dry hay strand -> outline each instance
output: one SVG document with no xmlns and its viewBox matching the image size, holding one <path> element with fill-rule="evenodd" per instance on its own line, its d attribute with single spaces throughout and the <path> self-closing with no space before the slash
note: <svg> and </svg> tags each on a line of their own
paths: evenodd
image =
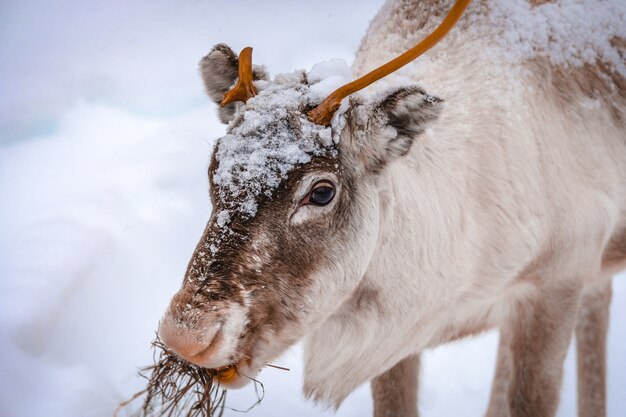
<svg viewBox="0 0 626 417">
<path fill-rule="evenodd" d="M 135 394 L 128 400 L 120 403 L 113 416 L 117 417 L 120 411 L 138 399 L 143 397 L 143 405 L 132 415 L 140 417 L 158 416 L 173 417 L 222 417 L 225 407 L 234 411 L 246 412 L 252 409 L 262 401 L 264 394 L 264 387 L 260 382 L 252 378 L 258 401 L 246 410 L 237 410 L 225 406 L 226 391 L 220 387 L 219 381 L 215 377 L 226 370 L 216 370 L 203 368 L 193 364 L 179 357 L 165 346 L 158 337 L 152 343 L 154 364 L 141 369 L 139 374 L 148 381 L 145 389 Z"/>
</svg>

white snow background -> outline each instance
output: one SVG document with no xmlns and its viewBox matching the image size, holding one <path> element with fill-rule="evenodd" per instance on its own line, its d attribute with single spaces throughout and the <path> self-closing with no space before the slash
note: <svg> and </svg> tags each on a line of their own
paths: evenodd
<svg viewBox="0 0 626 417">
<path fill-rule="evenodd" d="M 143 380 L 136 376 L 136 368 L 152 362 L 150 346 L 160 316 L 182 280 L 185 268 L 210 213 L 207 170 L 213 140 L 224 132 L 197 74 L 197 62 L 214 44 L 227 41 L 236 51 L 247 45 L 254 46 L 254 62 L 265 64 L 272 74 L 310 68 L 317 62 L 339 57 L 352 62 L 358 43 L 382 1 L 190 1 L 127 1 L 89 2 L 76 0 L 13 2 L 0 2 L 0 416 L 110 416 L 118 403 L 142 388 Z M 425 352 L 419 405 L 424 416 L 481 416 L 486 407 L 495 360 L 497 333 L 492 333 Z M 268 368 L 259 377 L 267 389 L 263 403 L 249 412 L 249 416 L 316 416 L 333 414 L 304 400 L 300 392 L 302 376 L 300 347 L 296 347 L 275 363 L 290 368 L 289 372 Z M 626 408 L 626 278 L 616 278 L 609 339 L 609 416 L 623 416 Z M 568 357 L 559 416 L 575 416 L 575 362 L 572 349 Z M 367 384 L 350 396 L 337 412 L 337 416 L 367 416 L 372 410 Z M 252 386 L 229 393 L 228 406 L 245 409 L 255 400 Z M 228 417 L 240 414 L 227 410 Z"/>
</svg>

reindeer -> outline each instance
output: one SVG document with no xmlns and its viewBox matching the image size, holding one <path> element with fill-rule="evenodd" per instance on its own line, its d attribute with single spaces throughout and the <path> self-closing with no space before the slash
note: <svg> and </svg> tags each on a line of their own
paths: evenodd
<svg viewBox="0 0 626 417">
<path fill-rule="evenodd" d="M 199 64 L 208 95 L 221 106 L 218 116 L 228 126 L 226 135 L 217 141 L 209 168 L 212 214 L 191 260 L 182 285 L 160 322 L 159 336 L 178 356 L 208 369 L 237 369 L 220 380 L 226 387 L 240 387 L 291 345 L 303 340 L 305 367 L 304 392 L 309 398 L 336 407 L 359 385 L 371 380 L 375 416 L 417 416 L 419 351 L 494 328 L 500 331 L 497 365 L 487 416 L 553 416 L 557 409 L 563 362 L 572 334 L 577 335 L 579 416 L 605 416 L 605 348 L 612 275 L 626 267 L 626 90 L 624 33 L 610 33 L 611 25 L 600 25 L 602 48 L 582 62 L 560 62 L 536 44 L 519 54 L 505 44 L 514 16 L 502 1 L 472 3 L 464 17 L 425 59 L 412 62 L 401 74 L 390 74 L 444 37 L 470 1 L 459 0 L 441 26 L 408 53 L 334 92 L 318 107 L 323 98 L 303 70 L 271 79 L 262 67 L 253 66 L 249 47 L 238 57 L 227 45 L 217 45 Z M 408 48 L 433 30 L 448 6 L 444 0 L 388 0 L 372 23 L 358 51 L 352 71 L 359 76 Z M 538 14 L 555 4 L 534 0 L 529 3 L 517 1 L 515 9 Z M 384 75 L 386 79 L 368 88 L 370 93 L 352 93 Z"/>
</svg>

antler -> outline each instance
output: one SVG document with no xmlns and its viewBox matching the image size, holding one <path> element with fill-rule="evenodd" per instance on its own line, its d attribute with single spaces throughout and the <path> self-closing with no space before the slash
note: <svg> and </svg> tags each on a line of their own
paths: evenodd
<svg viewBox="0 0 626 417">
<path fill-rule="evenodd" d="M 232 89 L 225 93 L 220 103 L 220 107 L 223 107 L 234 101 L 241 101 L 245 103 L 248 99 L 255 96 L 257 92 L 252 82 L 253 81 L 252 62 L 252 47 L 245 47 L 240 53 L 238 67 L 238 82 Z"/>
<path fill-rule="evenodd" d="M 339 88 L 332 93 L 323 101 L 318 106 L 307 113 L 309 120 L 317 124 L 329 126 L 334 114 L 341 104 L 342 99 L 368 86 L 378 80 L 395 71 L 409 63 L 431 48 L 449 32 L 461 16 L 471 0 L 457 0 L 444 20 L 431 34 L 414 47 L 380 67 L 373 70 L 367 74 Z"/>
</svg>

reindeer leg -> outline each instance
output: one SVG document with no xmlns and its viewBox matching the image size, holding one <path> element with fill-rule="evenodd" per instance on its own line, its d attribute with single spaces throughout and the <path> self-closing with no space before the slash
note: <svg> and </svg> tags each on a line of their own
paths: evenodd
<svg viewBox="0 0 626 417">
<path fill-rule="evenodd" d="M 555 288 L 541 288 L 538 296 L 527 304 L 520 305 L 517 312 L 511 321 L 502 325 L 498 363 L 489 410 L 486 416 L 493 417 L 550 417 L 555 415 L 557 410 L 564 360 L 574 328 L 580 293 L 580 284 L 566 284 Z"/>
<path fill-rule="evenodd" d="M 371 385 L 374 407 L 374 417 L 418 417 L 417 398 L 419 367 L 420 362 L 419 355 L 414 355 L 406 358 L 397 363 L 395 366 L 371 381 Z"/>
<path fill-rule="evenodd" d="M 508 389 L 513 373 L 513 354 L 510 347 L 512 343 L 512 332 L 509 326 L 503 325 L 500 329 L 498 354 L 494 379 L 492 383 L 489 406 L 485 417 L 510 417 L 508 398 Z"/>
<path fill-rule="evenodd" d="M 576 327 L 576 337 L 578 380 L 578 417 L 606 417 L 606 341 L 608 326 L 610 301 L 612 292 L 610 279 L 585 290 L 582 295 Z"/>
</svg>

